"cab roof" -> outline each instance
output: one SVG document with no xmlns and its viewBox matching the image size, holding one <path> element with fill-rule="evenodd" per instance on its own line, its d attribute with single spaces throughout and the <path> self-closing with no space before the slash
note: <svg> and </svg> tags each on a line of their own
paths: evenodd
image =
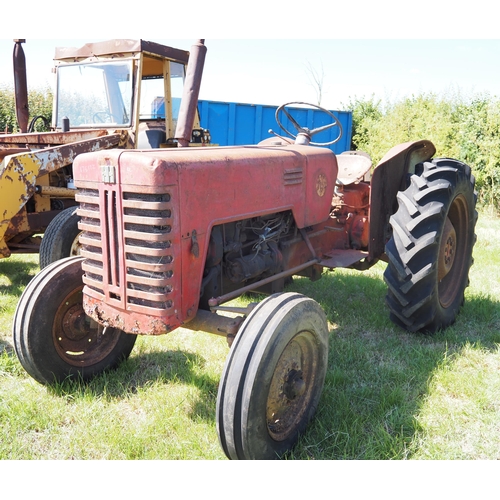
<svg viewBox="0 0 500 500">
<path fill-rule="evenodd" d="M 158 57 L 170 59 L 182 63 L 187 64 L 189 56 L 189 52 L 187 51 L 140 39 L 136 40 L 130 39 L 115 39 L 106 41 L 92 43 L 88 43 L 79 48 L 71 47 L 57 47 L 55 51 L 55 55 L 54 59 L 58 61 L 74 62 L 93 57 L 111 56 L 120 54 L 127 55 L 143 52 Z"/>
</svg>

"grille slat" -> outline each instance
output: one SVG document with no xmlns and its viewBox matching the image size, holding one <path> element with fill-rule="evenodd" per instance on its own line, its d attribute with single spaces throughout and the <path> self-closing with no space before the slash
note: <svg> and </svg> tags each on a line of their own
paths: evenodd
<svg viewBox="0 0 500 500">
<path fill-rule="evenodd" d="M 138 261 L 126 260 L 126 264 L 127 268 L 134 269 L 139 271 L 143 271 L 157 273 L 167 273 L 171 272 L 171 264 L 149 264 Z"/>
<path fill-rule="evenodd" d="M 80 228 L 83 232 L 80 239 L 82 245 L 81 254 L 86 259 L 83 264 L 84 275 L 83 282 L 94 292 L 102 296 L 110 304 L 120 302 L 122 308 L 133 311 L 139 311 L 155 309 L 161 311 L 173 307 L 173 253 L 171 235 L 173 219 L 170 193 L 153 194 L 128 191 L 120 193 L 116 187 L 109 189 L 109 185 L 102 185 L 101 190 L 84 189 L 76 196 L 81 205 L 77 212 L 81 216 Z"/>
<path fill-rule="evenodd" d="M 123 199 L 123 208 L 136 208 L 142 210 L 144 207 L 144 202 L 147 200 L 139 200 Z M 154 210 L 170 210 L 170 202 L 163 202 L 159 201 L 157 202 L 149 202 L 148 205 L 149 209 Z"/>
<path fill-rule="evenodd" d="M 170 227 L 168 226 L 163 226 L 165 220 L 170 216 L 160 217 L 152 215 L 151 216 L 143 215 L 145 216 L 133 215 L 124 215 L 123 219 L 125 223 L 138 225 L 149 226 L 156 226 L 160 228 L 163 227 Z"/>
<path fill-rule="evenodd" d="M 159 241 L 169 242 L 170 238 L 169 234 L 161 233 L 147 233 L 138 231 L 124 230 L 124 237 L 127 239 L 138 240 L 143 239 L 152 242 L 161 242 Z"/>
<path fill-rule="evenodd" d="M 146 256 L 155 257 L 158 259 L 165 256 L 166 252 L 169 248 L 163 248 L 141 247 L 137 246 L 125 245 L 125 251 L 127 255 L 127 258 L 133 260 L 132 255 L 142 256 Z M 161 260 L 157 260 L 156 263 L 161 263 Z"/>
</svg>

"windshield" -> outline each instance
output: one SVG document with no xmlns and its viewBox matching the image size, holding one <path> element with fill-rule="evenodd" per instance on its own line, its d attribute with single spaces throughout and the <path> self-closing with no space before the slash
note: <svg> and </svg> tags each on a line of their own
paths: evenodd
<svg viewBox="0 0 500 500">
<path fill-rule="evenodd" d="M 58 94 L 56 126 L 60 128 L 63 117 L 68 117 L 72 127 L 130 126 L 132 110 L 132 60 L 114 62 L 99 62 L 60 66 L 58 70 L 58 81 L 57 90 Z"/>
<path fill-rule="evenodd" d="M 154 77 L 143 80 L 141 86 L 141 98 L 140 119 L 165 119 L 166 117 L 164 93 L 165 85 L 163 77 Z M 183 91 L 184 77 L 184 65 L 176 62 L 170 62 L 170 85 L 171 93 L 172 121 L 175 128 L 180 107 L 180 103 Z"/>
</svg>

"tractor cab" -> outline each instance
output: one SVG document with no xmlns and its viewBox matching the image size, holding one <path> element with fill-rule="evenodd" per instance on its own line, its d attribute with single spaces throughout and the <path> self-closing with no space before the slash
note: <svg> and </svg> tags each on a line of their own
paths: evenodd
<svg viewBox="0 0 500 500">
<path fill-rule="evenodd" d="M 195 98 L 190 105 L 189 121 L 177 130 L 178 116 L 186 116 L 180 109 L 188 60 L 200 49 L 192 48 L 190 52 L 143 40 L 118 39 L 86 44 L 79 48 L 55 48 L 55 88 L 52 121 L 40 116 L 29 119 L 25 56 L 21 45 L 26 40 L 16 39 L 14 51 L 14 61 L 16 113 L 20 132 L 0 134 L 0 210 L 3 215 L 0 225 L 0 258 L 7 257 L 14 253 L 39 253 L 42 267 L 53 261 L 73 254 L 77 246 L 78 227 L 74 213 L 76 191 L 73 181 L 73 162 L 79 154 L 106 149 L 154 149 L 164 147 L 200 145 L 209 141 L 208 131 L 199 130 L 199 121 Z M 45 120 L 50 131 L 34 132 L 37 119 Z M 42 246 L 41 234 L 48 236 Z M 61 237 L 66 244 L 54 243 Z M 72 223 L 71 230 L 62 226 Z M 199 86 L 201 77 L 193 84 Z M 57 232 L 51 238 L 52 228 Z"/>
<path fill-rule="evenodd" d="M 126 39 L 87 44 L 80 48 L 57 48 L 55 57 L 56 87 L 52 128 L 62 131 L 90 129 L 127 130 L 127 147 L 144 149 L 164 147 L 173 143 L 183 88 L 186 66 L 190 52 L 147 41 Z M 199 120 L 196 115 L 194 128 L 199 130 Z"/>
</svg>

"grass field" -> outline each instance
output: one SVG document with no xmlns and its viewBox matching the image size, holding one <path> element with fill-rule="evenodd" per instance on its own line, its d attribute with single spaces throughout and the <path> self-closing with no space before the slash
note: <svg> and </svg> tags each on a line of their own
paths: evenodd
<svg viewBox="0 0 500 500">
<path fill-rule="evenodd" d="M 307 460 L 499 459 L 500 425 L 500 219 L 481 214 L 476 232 L 478 236 L 465 304 L 455 325 L 433 336 L 407 333 L 392 325 L 384 302 L 386 288 L 382 278 L 384 265 L 380 264 L 365 273 L 343 270 L 326 273 L 318 283 L 296 278 L 289 289 L 311 296 L 324 307 L 330 326 L 329 368 L 325 387 L 316 417 L 295 448 L 284 458 Z M 23 256 L 0 260 L 0 459 L 83 459 L 219 460 L 226 459 L 219 446 L 214 417 L 218 383 L 228 349 L 225 339 L 181 329 L 159 338 L 140 337 L 129 360 L 114 371 L 103 375 L 86 384 L 75 382 L 48 388 L 37 383 L 25 373 L 12 349 L 11 324 L 17 302 L 24 287 L 37 271 L 37 256 Z"/>
</svg>

